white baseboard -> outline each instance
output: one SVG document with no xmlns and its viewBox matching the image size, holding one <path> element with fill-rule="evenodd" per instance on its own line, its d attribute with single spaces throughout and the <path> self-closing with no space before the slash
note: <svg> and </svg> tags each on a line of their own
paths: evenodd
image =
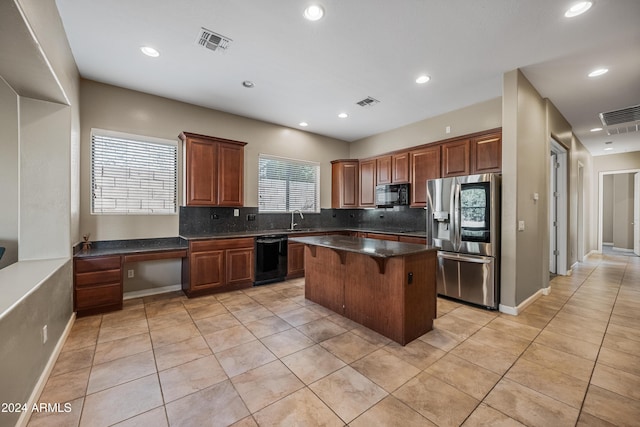
<svg viewBox="0 0 640 427">
<path fill-rule="evenodd" d="M 630 251 L 632 254 L 633 250 L 633 249 L 624 248 L 612 247 L 612 250 L 615 251 L 621 252 L 625 252 L 629 253 Z"/>
<path fill-rule="evenodd" d="M 76 318 L 76 314 L 74 311 L 67 324 L 50 357 L 31 394 L 27 403 L 27 407 L 29 410 L 23 412 L 17 422 L 15 427 L 24 427 L 28 424 L 32 412 L 30 409 L 38 400 L 44 388 L 67 338 L 69 335 Z"/>
<path fill-rule="evenodd" d="M 123 300 L 125 300 L 165 293 L 177 291 L 181 290 L 182 286 L 179 284 L 177 285 L 171 285 L 162 287 L 152 288 L 135 291 L 126 292 L 123 296 Z"/>
<path fill-rule="evenodd" d="M 612 242 L 602 242 L 602 245 L 605 246 L 613 246 L 614 243 Z"/>
<path fill-rule="evenodd" d="M 542 295 L 548 295 L 550 292 L 550 287 L 542 288 L 528 298 L 517 306 L 515 307 L 511 306 L 507 306 L 502 304 L 499 305 L 499 311 L 506 314 L 517 316 L 521 312 L 528 306 L 534 302 Z"/>
</svg>

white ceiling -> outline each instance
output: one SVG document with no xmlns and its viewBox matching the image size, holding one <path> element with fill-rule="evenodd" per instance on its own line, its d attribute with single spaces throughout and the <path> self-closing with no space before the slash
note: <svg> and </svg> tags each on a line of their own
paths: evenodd
<svg viewBox="0 0 640 427">
<path fill-rule="evenodd" d="M 254 0 L 140 0 L 124 2 L 97 0 L 56 0 L 77 63 L 82 77 L 295 128 L 302 121 L 309 122 L 308 131 L 348 141 L 353 141 L 502 95 L 502 74 L 519 67 L 544 97 L 548 97 L 572 125 L 576 134 L 594 155 L 602 155 L 605 141 L 613 141 L 614 153 L 640 150 L 640 132 L 616 137 L 588 132 L 600 124 L 597 113 L 640 104 L 640 0 L 596 0 L 590 12 L 569 20 L 562 15 L 575 0 L 319 0 L 327 12 L 320 22 L 305 21 L 301 13 L 311 1 L 291 0 L 264 1 Z M 234 40 L 226 51 L 213 52 L 195 44 L 201 26 Z M 161 51 L 158 58 L 145 57 L 138 48 L 147 44 Z M 608 74 L 592 80 L 585 74 L 602 65 L 610 69 Z M 354 104 L 369 95 L 381 102 L 368 109 Z M 418 85 L 414 79 L 424 72 L 433 78 L 428 84 Z M 244 80 L 252 80 L 256 86 L 249 90 L 241 85 Z M 339 112 L 348 112 L 350 118 L 338 119 Z"/>
</svg>

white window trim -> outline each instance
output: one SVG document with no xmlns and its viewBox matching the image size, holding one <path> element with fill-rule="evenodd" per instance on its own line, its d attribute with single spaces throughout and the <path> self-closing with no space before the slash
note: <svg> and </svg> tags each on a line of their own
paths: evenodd
<svg viewBox="0 0 640 427">
<path fill-rule="evenodd" d="M 97 128 L 91 128 L 89 144 L 89 169 L 90 180 L 89 193 L 89 207 L 90 215 L 101 216 L 175 216 L 179 214 L 180 198 L 179 190 L 180 160 L 180 153 L 178 141 L 150 136 L 115 131 Z M 94 212 L 93 205 L 93 164 L 92 160 L 93 154 L 93 138 L 94 134 L 106 137 L 120 138 L 165 145 L 176 147 L 175 196 L 175 207 L 174 212 L 170 213 L 164 212 L 160 213 L 146 212 L 130 212 L 126 213 L 118 212 Z"/>
<path fill-rule="evenodd" d="M 263 153 L 259 153 L 258 158 L 258 171 L 259 169 L 260 159 L 264 158 L 295 163 L 302 165 L 312 166 L 317 167 L 317 179 L 316 183 L 317 201 L 317 210 L 301 211 L 305 214 L 316 214 L 321 213 L 320 197 L 321 163 L 314 161 L 291 158 Z M 260 202 L 258 199 L 258 213 L 272 214 L 275 213 L 290 214 L 291 210 L 284 211 L 264 210 L 260 210 Z M 259 170 L 258 172 L 258 198 L 260 194 L 259 181 L 260 183 Z"/>
</svg>

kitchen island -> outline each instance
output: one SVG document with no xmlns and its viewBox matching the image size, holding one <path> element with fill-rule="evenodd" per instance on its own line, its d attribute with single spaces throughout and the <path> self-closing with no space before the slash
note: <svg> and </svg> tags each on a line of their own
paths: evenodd
<svg viewBox="0 0 640 427">
<path fill-rule="evenodd" d="M 373 330 L 403 345 L 408 343 L 431 330 L 436 313 L 436 247 L 424 245 L 338 235 L 291 238 L 290 240 L 305 244 L 305 294 L 306 298 Z"/>
</svg>

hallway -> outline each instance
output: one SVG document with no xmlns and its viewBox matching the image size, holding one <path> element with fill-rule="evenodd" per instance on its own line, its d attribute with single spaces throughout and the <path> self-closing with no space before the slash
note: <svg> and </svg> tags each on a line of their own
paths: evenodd
<svg viewBox="0 0 640 427">
<path fill-rule="evenodd" d="M 435 329 L 404 348 L 305 299 L 303 279 L 191 300 L 176 293 L 128 301 L 124 311 L 77 319 L 39 401 L 72 403 L 70 413 L 34 413 L 29 426 L 120 426 L 283 425 L 386 425 L 447 426 L 514 425 L 547 426 L 636 425 L 640 415 L 640 258 L 594 254 L 575 268 L 572 276 L 553 279 L 551 295 L 541 297 L 517 317 L 490 312 L 439 299 Z"/>
</svg>

